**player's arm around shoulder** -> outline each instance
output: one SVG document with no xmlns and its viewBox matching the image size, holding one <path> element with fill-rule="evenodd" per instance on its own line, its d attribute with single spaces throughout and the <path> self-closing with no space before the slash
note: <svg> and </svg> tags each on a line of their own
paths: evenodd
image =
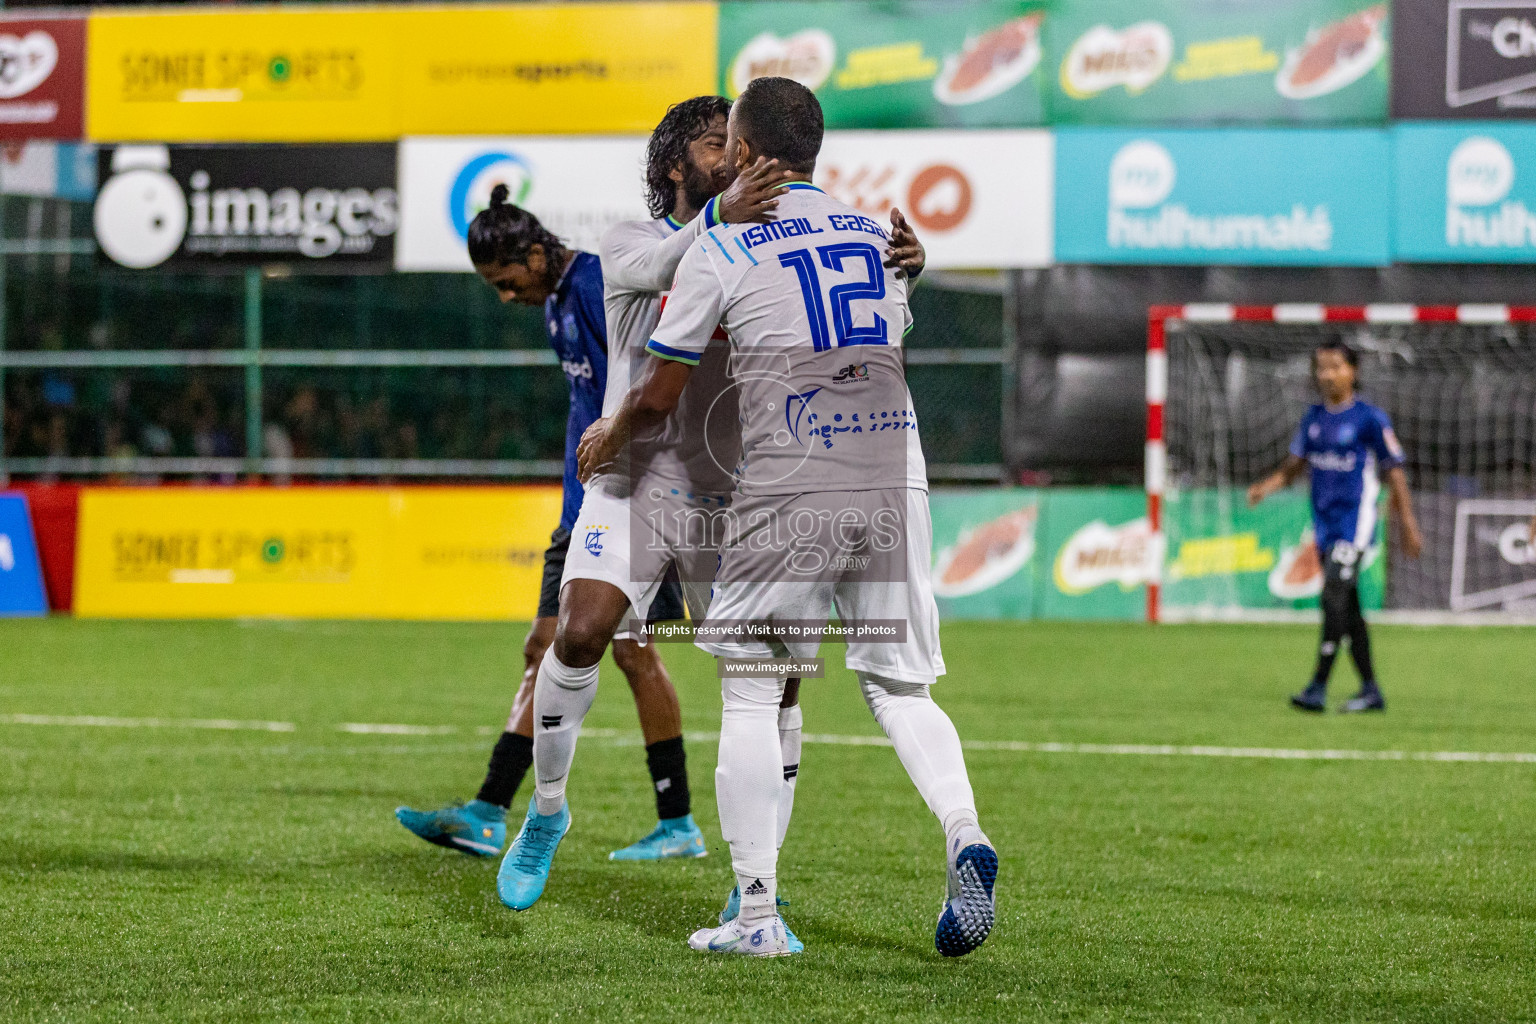
<svg viewBox="0 0 1536 1024">
<path fill-rule="evenodd" d="M 613 463 L 635 432 L 658 427 L 675 408 L 720 319 L 724 301 L 723 287 L 702 245 L 695 245 L 682 260 L 670 299 L 646 349 L 652 356 L 612 416 L 588 429 L 578 446 L 578 478 L 584 481 Z"/>
<path fill-rule="evenodd" d="M 629 390 L 614 415 L 595 421 L 582 436 L 577 449 L 577 475 L 584 484 L 595 475 L 613 466 L 623 449 L 636 432 L 644 432 L 661 424 L 676 408 L 691 376 L 693 364 L 672 359 L 650 358 L 639 382 Z"/>
<path fill-rule="evenodd" d="M 611 294 L 617 292 L 657 293 L 668 289 L 681 259 L 702 229 L 702 218 L 696 217 L 676 230 L 660 233 L 656 221 L 627 221 L 616 224 L 605 233 L 599 244 L 599 253 L 603 267 L 606 290 Z"/>
</svg>

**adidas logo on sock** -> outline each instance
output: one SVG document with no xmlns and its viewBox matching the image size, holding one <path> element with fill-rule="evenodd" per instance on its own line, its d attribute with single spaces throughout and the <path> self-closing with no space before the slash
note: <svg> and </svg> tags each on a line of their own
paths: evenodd
<svg viewBox="0 0 1536 1024">
<path fill-rule="evenodd" d="M 798 773 L 798 763 L 784 766 L 783 771 L 783 778 L 787 781 L 796 778 Z"/>
<path fill-rule="evenodd" d="M 758 896 L 765 895 L 767 891 L 766 887 L 760 879 L 755 879 L 742 893 L 743 896 Z"/>
<path fill-rule="evenodd" d="M 545 715 L 541 717 L 541 723 L 544 728 L 550 729 L 560 726 L 563 716 L 559 715 Z"/>
</svg>

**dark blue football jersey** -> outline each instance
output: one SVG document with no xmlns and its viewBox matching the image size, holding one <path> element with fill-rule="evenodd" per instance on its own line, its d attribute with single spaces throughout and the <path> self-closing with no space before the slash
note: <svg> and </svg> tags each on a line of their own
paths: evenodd
<svg viewBox="0 0 1536 1024">
<path fill-rule="evenodd" d="M 1309 467 L 1311 500 L 1318 551 L 1325 554 L 1341 540 L 1365 549 L 1375 541 L 1376 505 L 1380 492 L 1380 475 L 1403 464 L 1404 454 L 1385 412 L 1357 397 L 1348 405 L 1334 411 L 1321 404 L 1312 405 L 1305 414 L 1290 447 L 1290 454 L 1305 459 Z"/>
<path fill-rule="evenodd" d="M 601 414 L 607 375 L 607 339 L 603 297 L 604 285 L 599 258 L 594 254 L 578 251 L 571 260 L 554 293 L 545 300 L 545 318 L 551 347 L 558 355 L 569 385 L 570 401 L 566 437 L 563 504 L 560 525 L 567 530 L 573 526 L 583 501 L 583 488 L 577 478 L 577 447 L 582 434 Z"/>
</svg>

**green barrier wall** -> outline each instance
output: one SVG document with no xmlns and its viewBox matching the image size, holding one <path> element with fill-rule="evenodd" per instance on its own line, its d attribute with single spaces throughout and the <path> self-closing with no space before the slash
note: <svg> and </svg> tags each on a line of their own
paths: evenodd
<svg viewBox="0 0 1536 1024">
<path fill-rule="evenodd" d="M 930 498 L 934 531 L 934 592 L 944 619 L 1143 620 L 1146 607 L 1146 585 L 1159 554 L 1151 542 L 1144 493 L 1133 488 L 994 489 L 935 489 Z M 1312 554 L 1310 513 L 1306 493 L 1299 489 L 1275 496 L 1251 510 L 1240 492 L 1194 491 L 1171 496 L 1166 506 L 1162 604 L 1168 611 L 1212 617 L 1317 608 L 1322 569 Z M 1367 610 L 1381 609 L 1385 592 L 1384 517 L 1361 579 L 1361 598 Z"/>
<path fill-rule="evenodd" d="M 919 2 L 838 3 L 834 2 L 722 3 L 719 13 L 719 63 L 722 94 L 734 98 L 751 78 L 775 75 L 791 77 L 815 89 L 830 128 L 1012 127 L 1044 123 L 1041 91 L 1043 3 L 1014 0 L 979 0 L 970 4 Z"/>
<path fill-rule="evenodd" d="M 1320 569 L 1309 549 L 1312 541 L 1310 507 L 1305 490 L 1293 488 L 1250 509 L 1242 491 L 1200 490 L 1171 495 L 1166 507 L 1167 558 L 1163 579 L 1162 601 L 1164 608 L 1215 614 L 1230 610 L 1265 610 L 1317 608 L 1321 585 Z M 1385 588 L 1385 559 L 1381 556 L 1385 538 L 1385 504 L 1378 518 L 1377 542 L 1359 579 L 1362 604 L 1368 611 L 1382 608 Z"/>
<path fill-rule="evenodd" d="M 1075 0 L 1053 6 L 1046 22 L 1047 67 L 1043 73 L 1051 122 L 1061 124 L 1093 124 L 1323 122 L 1382 122 L 1387 118 L 1389 83 L 1389 7 L 1383 0 L 1302 0 L 1292 2 L 1235 4 L 1224 0 Z"/>
</svg>

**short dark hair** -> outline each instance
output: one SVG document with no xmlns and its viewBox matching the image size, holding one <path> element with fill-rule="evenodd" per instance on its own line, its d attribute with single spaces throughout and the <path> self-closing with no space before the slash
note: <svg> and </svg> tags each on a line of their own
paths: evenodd
<svg viewBox="0 0 1536 1024">
<path fill-rule="evenodd" d="M 476 266 L 504 266 L 508 264 L 525 262 L 532 245 L 541 245 L 548 256 L 563 248 L 558 238 L 546 229 L 532 213 L 508 202 L 509 189 L 505 184 L 497 184 L 492 190 L 490 206 L 478 213 L 470 225 L 467 238 L 470 258 Z"/>
<path fill-rule="evenodd" d="M 1358 378 L 1359 353 L 1340 336 L 1331 336 L 1320 340 L 1314 348 L 1311 359 L 1311 369 L 1315 379 L 1318 367 L 1318 353 L 1325 351 L 1334 351 L 1340 353 L 1350 367 L 1356 370 L 1356 385 L 1360 384 Z"/>
<path fill-rule="evenodd" d="M 1315 368 L 1317 353 L 1325 350 L 1339 352 L 1351 367 L 1358 368 L 1359 362 L 1359 353 L 1341 337 L 1334 336 L 1324 338 L 1314 347 L 1313 362 Z"/>
<path fill-rule="evenodd" d="M 673 169 L 688 158 L 688 147 L 705 133 L 716 117 L 729 117 L 731 102 L 720 96 L 706 95 L 685 100 L 670 107 L 650 137 L 646 152 L 645 189 L 647 206 L 653 217 L 660 218 L 672 214 L 676 203 L 676 184 L 669 176 Z"/>
<path fill-rule="evenodd" d="M 787 169 L 801 173 L 813 172 L 825 131 L 822 107 L 812 91 L 794 80 L 781 77 L 767 77 L 753 80 L 736 100 L 736 113 L 739 135 L 749 141 L 758 155 L 777 160 Z"/>
</svg>

